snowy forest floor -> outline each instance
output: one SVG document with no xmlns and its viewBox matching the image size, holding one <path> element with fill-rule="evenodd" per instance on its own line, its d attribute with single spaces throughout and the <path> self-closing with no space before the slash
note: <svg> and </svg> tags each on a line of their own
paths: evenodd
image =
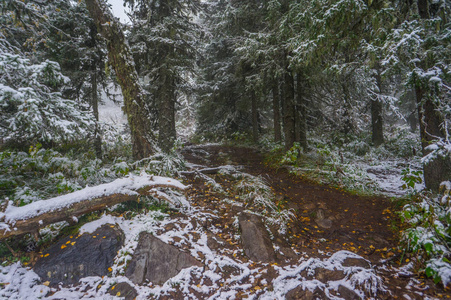
<svg viewBox="0 0 451 300">
<path fill-rule="evenodd" d="M 265 164 L 264 155 L 256 149 L 215 145 L 186 146 L 182 151 L 189 171 L 182 171 L 179 180 L 190 186 L 186 196 L 188 206 L 165 214 L 157 212 L 119 214 L 109 210 L 99 219 L 81 226 L 80 233 L 92 232 L 103 224 L 117 224 L 125 234 L 125 242 L 118 254 L 108 276 L 83 278 L 77 286 L 48 287 L 32 269 L 33 259 L 25 266 L 17 263 L 0 267 L 0 298 L 11 299 L 120 299 L 110 293 L 118 283 L 125 282 L 136 290 L 138 299 L 389 299 L 426 299 L 449 298 L 451 293 L 416 273 L 415 265 L 399 247 L 400 223 L 396 215 L 396 203 L 385 197 L 353 195 L 342 190 L 315 183 L 289 173 L 287 168 L 272 168 Z M 124 268 L 130 260 L 137 246 L 139 233 L 143 231 L 147 231 L 162 241 L 189 253 L 203 264 L 182 270 L 179 274 L 160 285 L 149 283 L 142 285 L 135 284 L 124 275 Z M 255 245 L 245 245 L 243 214 L 258 216 L 269 234 L 271 251 L 276 253 L 263 261 L 249 258 L 258 254 Z M 39 249 L 43 255 L 47 249 Z"/>
<path fill-rule="evenodd" d="M 450 293 L 435 285 L 432 281 L 417 277 L 413 272 L 414 266 L 398 247 L 400 224 L 396 214 L 396 202 L 385 197 L 353 195 L 337 188 L 317 184 L 289 173 L 286 168 L 275 169 L 265 165 L 263 155 L 256 150 L 249 148 L 212 145 L 187 148 L 183 153 L 186 160 L 197 165 L 212 167 L 226 165 L 240 166 L 242 171 L 263 179 L 270 187 L 278 200 L 277 206 L 281 209 L 289 209 L 295 213 L 295 217 L 289 222 L 285 238 L 296 252 L 307 258 L 314 257 L 324 259 L 339 251 L 346 250 L 357 254 L 371 262 L 386 289 L 385 296 L 379 294 L 378 298 L 422 299 L 430 297 L 450 297 Z M 212 188 L 205 190 L 204 181 L 192 180 L 191 196 L 193 200 L 193 205 L 214 211 L 232 211 L 231 207 L 224 207 L 223 197 Z M 215 222 L 218 229 L 231 227 L 233 214 L 221 214 Z M 225 191 L 232 191 L 234 183 L 229 181 L 230 177 L 225 177 L 219 174 L 214 179 Z M 226 230 L 219 234 L 227 237 L 231 235 Z M 284 262 L 281 266 L 288 266 L 293 262 Z"/>
</svg>

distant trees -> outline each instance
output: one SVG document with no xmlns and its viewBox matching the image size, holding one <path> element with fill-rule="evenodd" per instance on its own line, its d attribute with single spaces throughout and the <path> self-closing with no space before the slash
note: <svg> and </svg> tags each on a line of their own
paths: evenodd
<svg viewBox="0 0 451 300">
<path fill-rule="evenodd" d="M 308 146 L 308 131 L 317 127 L 339 129 L 348 140 L 363 130 L 371 131 L 370 143 L 376 147 L 384 143 L 384 125 L 387 112 L 408 120 L 414 128 L 417 117 L 412 116 L 412 90 L 415 94 L 425 158 L 425 181 L 428 188 L 437 189 L 439 182 L 450 178 L 449 109 L 450 105 L 449 70 L 450 51 L 448 46 L 450 36 L 449 3 L 445 1 L 389 1 L 333 0 L 296 1 L 280 0 L 227 2 L 218 0 L 213 2 L 206 23 L 211 32 L 203 70 L 204 88 L 199 105 L 199 131 L 204 132 L 228 133 L 241 132 L 249 134 L 256 141 L 263 127 L 273 129 L 275 141 L 283 139 L 287 150 L 297 141 L 305 150 Z"/>
<path fill-rule="evenodd" d="M 152 113 L 155 118 L 155 124 L 158 129 L 158 145 L 164 152 L 168 152 L 173 148 L 176 137 L 175 116 L 178 97 L 184 93 L 190 93 L 193 87 L 190 80 L 195 69 L 201 29 L 194 21 L 200 8 L 200 2 L 196 0 L 180 1 L 168 0 L 143 1 L 139 0 L 127 0 L 131 10 L 131 18 L 132 24 L 130 28 L 129 41 L 139 76 L 147 93 L 146 102 L 152 109 Z"/>
</svg>

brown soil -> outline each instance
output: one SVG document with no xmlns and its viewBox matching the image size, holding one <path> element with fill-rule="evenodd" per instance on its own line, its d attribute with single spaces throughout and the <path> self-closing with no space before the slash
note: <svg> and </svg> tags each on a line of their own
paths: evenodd
<svg viewBox="0 0 451 300">
<path fill-rule="evenodd" d="M 294 209 L 296 217 L 289 225 L 289 231 L 285 239 L 296 251 L 310 257 L 325 257 L 339 250 L 348 250 L 358 254 L 372 262 L 373 266 L 387 265 L 386 271 L 380 271 L 379 275 L 384 277 L 384 283 L 391 292 L 393 298 L 404 298 L 403 295 L 408 295 L 413 299 L 423 299 L 427 295 L 434 298 L 450 298 L 451 292 L 418 275 L 413 276 L 418 282 L 406 288 L 412 276 L 398 276 L 392 272 L 390 266 L 399 267 L 410 257 L 399 250 L 399 231 L 396 226 L 400 223 L 396 218 L 394 204 L 389 199 L 382 197 L 365 197 L 352 195 L 342 190 L 314 183 L 291 174 L 285 168 L 275 169 L 265 165 L 263 154 L 254 149 L 212 145 L 208 146 L 189 147 L 182 152 L 188 162 L 208 167 L 215 167 L 223 165 L 236 165 L 243 166 L 243 171 L 264 178 L 276 195 L 277 206 Z M 219 210 L 221 217 L 215 221 L 215 226 L 224 230 L 224 239 L 229 238 L 228 228 L 232 226 L 235 206 L 220 205 L 221 200 L 225 196 L 215 192 L 201 181 L 193 176 L 187 176 L 188 183 L 192 185 L 189 195 L 197 205 L 213 211 Z M 222 186 L 225 191 L 230 192 L 232 184 L 230 178 L 213 175 L 214 179 Z"/>
</svg>

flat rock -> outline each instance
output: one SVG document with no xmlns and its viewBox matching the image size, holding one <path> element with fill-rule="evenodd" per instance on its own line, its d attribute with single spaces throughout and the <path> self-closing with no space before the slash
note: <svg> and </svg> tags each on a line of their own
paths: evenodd
<svg viewBox="0 0 451 300">
<path fill-rule="evenodd" d="M 166 244 L 156 237 L 146 232 L 142 232 L 139 237 L 138 245 L 127 269 L 125 274 L 134 284 L 142 284 L 147 281 L 160 285 L 164 283 L 169 279 L 177 275 L 182 269 L 194 266 L 202 266 L 202 264 L 193 257 L 187 253 L 174 246 Z"/>
<path fill-rule="evenodd" d="M 89 276 L 104 276 L 108 274 L 108 268 L 112 266 L 114 258 L 117 254 L 117 251 L 122 247 L 124 240 L 124 233 L 116 226 L 107 224 L 101 227 L 91 234 L 85 234 L 78 236 L 71 236 L 63 238 L 49 248 L 42 252 L 42 257 L 37 262 L 34 267 L 34 271 L 41 277 L 42 281 L 49 281 L 52 286 L 62 283 L 64 285 L 76 285 L 81 278 Z"/>
<path fill-rule="evenodd" d="M 114 285 L 109 288 L 107 292 L 111 295 L 119 297 L 125 298 L 125 300 L 131 300 L 135 299 L 138 295 L 137 291 L 131 286 L 126 282 L 121 282 L 119 283 Z"/>
<path fill-rule="evenodd" d="M 276 255 L 271 241 L 268 233 L 260 217 L 256 215 L 248 213 L 240 213 L 239 218 L 239 224 L 241 231 L 241 240 L 246 256 L 250 259 L 254 261 L 268 262 L 272 262 L 276 260 Z"/>
</svg>

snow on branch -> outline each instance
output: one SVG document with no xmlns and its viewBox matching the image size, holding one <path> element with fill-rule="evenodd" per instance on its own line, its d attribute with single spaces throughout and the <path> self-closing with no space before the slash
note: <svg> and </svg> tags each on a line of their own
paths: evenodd
<svg viewBox="0 0 451 300">
<path fill-rule="evenodd" d="M 127 201 L 137 201 L 141 195 L 148 194 L 159 194 L 158 188 L 169 188 L 184 191 L 188 188 L 178 181 L 167 177 L 153 176 L 147 174 L 138 176 L 130 175 L 129 177 L 118 179 L 113 182 L 83 189 L 72 193 L 45 200 L 39 200 L 25 206 L 17 207 L 9 203 L 4 212 L 0 212 L 0 240 L 10 237 L 27 233 L 36 233 L 40 228 L 53 223 L 66 220 L 74 220 L 78 216 L 110 206 Z"/>
</svg>

